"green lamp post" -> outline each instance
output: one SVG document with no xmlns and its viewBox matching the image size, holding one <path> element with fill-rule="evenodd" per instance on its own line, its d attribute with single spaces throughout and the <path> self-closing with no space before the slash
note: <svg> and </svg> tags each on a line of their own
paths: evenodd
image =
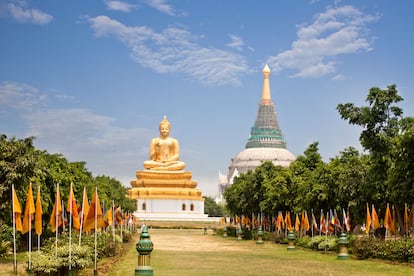
<svg viewBox="0 0 414 276">
<path fill-rule="evenodd" d="M 264 233 L 261 226 L 259 226 L 259 228 L 257 232 L 258 241 L 257 239 L 256 244 L 263 244 L 264 242 Z"/>
<path fill-rule="evenodd" d="M 295 250 L 295 239 L 296 237 L 294 232 L 293 231 L 289 231 L 287 238 L 288 238 L 288 245 L 287 249 L 288 251 L 293 250 Z"/>
<path fill-rule="evenodd" d="M 139 254 L 138 257 L 138 265 L 135 270 L 135 275 L 153 275 L 153 269 L 150 264 L 150 255 L 153 249 L 153 244 L 148 233 L 148 229 L 145 225 L 142 230 L 140 235 L 140 239 L 136 245 L 136 249 Z"/>
<path fill-rule="evenodd" d="M 348 253 L 348 249 L 349 241 L 348 241 L 346 233 L 341 233 L 338 241 L 339 249 L 338 259 L 341 260 L 348 259 L 349 257 Z"/>
</svg>

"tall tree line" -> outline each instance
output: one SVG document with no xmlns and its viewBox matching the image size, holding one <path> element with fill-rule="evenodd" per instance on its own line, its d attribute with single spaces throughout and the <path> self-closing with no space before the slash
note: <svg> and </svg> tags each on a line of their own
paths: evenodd
<svg viewBox="0 0 414 276">
<path fill-rule="evenodd" d="M 127 189 L 116 179 L 105 175 L 94 176 L 86 167 L 86 162 L 70 162 L 61 154 L 51 154 L 46 151 L 42 151 L 35 148 L 33 144 L 35 137 L 30 137 L 22 139 L 18 139 L 14 137 L 9 138 L 4 134 L 0 136 L 0 225 L 4 223 L 8 225 L 12 224 L 11 186 L 14 184 L 17 195 L 20 201 L 22 207 L 27 196 L 28 187 L 31 181 L 34 187 L 41 186 L 41 195 L 44 220 L 46 222 L 51 213 L 56 193 L 56 185 L 59 184 L 62 199 L 66 200 L 69 193 L 70 185 L 72 181 L 75 197 L 81 204 L 83 190 L 85 186 L 88 193 L 88 198 L 92 198 L 96 186 L 99 191 L 100 199 L 106 206 L 110 206 L 113 199 L 116 205 L 122 204 L 123 211 L 135 211 L 135 201 L 125 197 Z"/>
<path fill-rule="evenodd" d="M 277 214 L 277 211 L 287 210 L 297 212 L 304 210 L 336 209 L 338 211 L 349 208 L 353 225 L 365 222 L 365 213 L 366 203 L 375 204 L 380 213 L 385 213 L 386 203 L 394 204 L 401 226 L 402 220 L 402 213 L 406 203 L 410 205 L 414 203 L 414 117 L 403 117 L 403 110 L 397 104 L 403 100 L 394 84 L 384 89 L 374 87 L 370 89 L 366 100 L 367 106 L 356 106 L 352 103 L 340 104 L 336 107 L 340 116 L 350 124 L 362 127 L 362 131 L 359 138 L 365 152 L 361 153 L 353 147 L 346 148 L 327 162 L 323 161 L 318 151 L 319 142 L 314 142 L 287 168 L 275 166 L 269 161 L 265 162 L 254 170 L 241 175 L 235 179 L 234 183 L 224 191 L 224 195 L 229 213 L 249 215 L 253 213 L 265 213 L 269 215 Z"/>
</svg>

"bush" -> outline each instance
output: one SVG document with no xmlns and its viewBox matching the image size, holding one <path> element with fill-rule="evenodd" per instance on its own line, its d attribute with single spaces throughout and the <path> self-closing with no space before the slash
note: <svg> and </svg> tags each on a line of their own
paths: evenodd
<svg viewBox="0 0 414 276">
<path fill-rule="evenodd" d="M 85 246 L 80 246 L 76 244 L 72 244 L 71 259 L 69 263 L 69 245 L 62 246 L 58 247 L 57 254 L 56 258 L 56 251 L 54 246 L 46 248 L 41 251 L 36 251 L 32 254 L 32 258 L 31 269 L 33 274 L 41 276 L 50 275 L 55 275 L 57 272 L 60 275 L 64 275 L 69 269 L 69 265 L 71 262 L 71 268 L 75 271 L 78 271 L 87 268 L 93 264 L 94 257 L 92 248 Z"/>
<path fill-rule="evenodd" d="M 363 237 L 365 238 L 355 239 L 352 246 L 353 254 L 359 259 L 375 258 L 388 260 L 402 262 L 414 263 L 414 240 L 409 239 L 387 240 L 377 239 L 379 238 Z"/>
<path fill-rule="evenodd" d="M 0 258 L 5 258 L 11 254 L 11 244 L 10 242 L 6 240 L 2 240 L 0 243 Z"/>
</svg>

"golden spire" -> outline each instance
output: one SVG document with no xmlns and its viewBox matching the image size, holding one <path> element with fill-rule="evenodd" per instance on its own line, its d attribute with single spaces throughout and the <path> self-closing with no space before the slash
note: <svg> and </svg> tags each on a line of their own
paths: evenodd
<svg viewBox="0 0 414 276">
<path fill-rule="evenodd" d="M 262 96 L 261 103 L 266 104 L 271 104 L 272 100 L 271 101 L 270 84 L 269 77 L 271 72 L 267 64 L 266 64 L 263 69 L 262 71 L 264 79 L 263 81 Z"/>
</svg>

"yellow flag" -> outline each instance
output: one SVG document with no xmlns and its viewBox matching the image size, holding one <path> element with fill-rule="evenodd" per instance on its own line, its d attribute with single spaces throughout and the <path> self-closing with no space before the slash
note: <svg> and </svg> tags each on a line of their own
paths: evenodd
<svg viewBox="0 0 414 276">
<path fill-rule="evenodd" d="M 38 190 L 36 200 L 35 220 L 35 231 L 37 235 L 41 235 L 42 233 L 42 205 L 40 195 L 40 186 L 38 186 Z"/>
<path fill-rule="evenodd" d="M 72 183 L 71 182 L 69 196 L 68 195 L 68 200 L 66 208 L 67 212 L 72 216 L 72 223 L 74 228 L 78 230 L 80 229 L 80 224 L 78 211 L 75 197 L 74 196 L 72 185 Z"/>
<path fill-rule="evenodd" d="M 84 187 L 83 197 L 82 206 L 82 225 L 84 225 L 89 211 L 89 205 L 88 198 L 86 190 L 86 187 Z"/>
<path fill-rule="evenodd" d="M 366 219 L 366 231 L 365 229 L 366 234 L 369 234 L 372 221 L 369 209 L 368 202 L 367 204 Z"/>
<path fill-rule="evenodd" d="M 295 225 L 295 231 L 299 231 L 300 229 L 301 222 L 300 221 L 298 214 L 296 214 Z"/>
<path fill-rule="evenodd" d="M 372 226 L 374 230 L 374 231 L 380 227 L 378 216 L 375 209 L 374 205 L 372 205 Z"/>
<path fill-rule="evenodd" d="M 387 202 L 387 204 L 384 220 L 384 225 L 387 230 L 390 231 L 392 230 L 392 220 L 391 213 L 389 208 L 389 204 Z"/>
<path fill-rule="evenodd" d="M 33 196 L 32 189 L 32 184 L 31 182 L 29 186 L 28 195 L 26 201 L 23 219 L 22 234 L 24 234 L 31 230 L 32 229 L 31 224 L 32 226 L 32 221 L 34 218 L 35 209 Z"/>
<path fill-rule="evenodd" d="M 13 184 L 12 187 L 12 191 L 13 197 L 12 201 L 13 209 L 13 215 L 15 220 L 15 224 L 16 230 L 22 232 L 21 212 L 21 209 Z"/>
<path fill-rule="evenodd" d="M 112 226 L 113 222 L 113 212 L 112 207 L 113 209 L 112 205 L 111 208 L 110 208 L 106 211 L 105 218 L 105 225 L 108 226 Z"/>
<path fill-rule="evenodd" d="M 62 217 L 62 204 L 60 196 L 59 187 L 58 185 L 57 187 L 57 191 L 52 213 L 50 218 L 49 223 L 51 226 L 51 231 L 54 232 L 58 229 L 57 228 L 63 224 Z M 57 224 L 56 226 L 56 222 L 57 220 Z"/>
<path fill-rule="evenodd" d="M 96 190 L 93 197 L 91 204 L 89 207 L 89 209 L 84 225 L 84 231 L 88 231 L 94 229 L 96 230 L 104 227 L 105 225 L 103 218 L 102 211 L 100 204 L 97 190 Z M 95 219 L 96 221 L 96 229 L 95 229 Z"/>
<path fill-rule="evenodd" d="M 285 224 L 288 231 L 290 231 L 294 228 L 292 226 L 290 212 L 287 211 L 285 217 Z"/>
<path fill-rule="evenodd" d="M 410 217 L 409 217 L 407 204 L 405 204 L 404 213 L 404 231 L 405 235 L 408 235 L 410 223 Z"/>
</svg>

